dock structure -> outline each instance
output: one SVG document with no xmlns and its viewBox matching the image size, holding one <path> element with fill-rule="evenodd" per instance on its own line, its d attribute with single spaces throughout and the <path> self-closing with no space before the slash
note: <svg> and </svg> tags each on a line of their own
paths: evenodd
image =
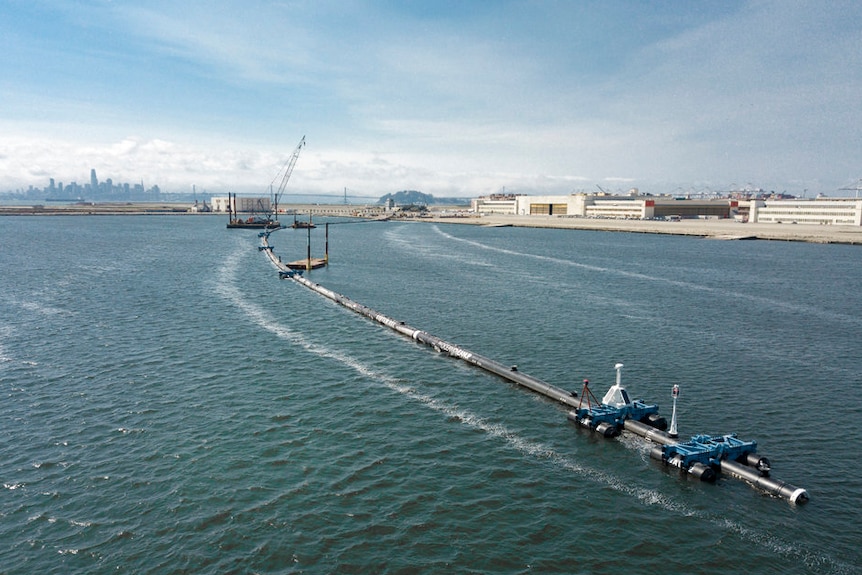
<svg viewBox="0 0 862 575">
<path fill-rule="evenodd" d="M 323 258 L 309 258 L 286 263 L 287 264 L 281 264 L 290 269 L 297 270 L 307 270 L 318 269 L 327 266 L 327 260 Z"/>
<path fill-rule="evenodd" d="M 568 415 L 569 419 L 606 437 L 614 437 L 624 430 L 657 445 L 650 451 L 650 456 L 668 466 L 676 467 L 702 481 L 715 482 L 717 470 L 738 478 L 767 493 L 795 504 L 807 503 L 809 496 L 806 490 L 770 477 L 770 460 L 756 454 L 756 442 L 738 440 L 735 434 L 720 436 L 694 435 L 690 441 L 680 441 L 676 435 L 676 401 L 679 386 L 673 386 L 674 412 L 669 434 L 666 420 L 658 414 L 658 406 L 630 399 L 620 379 L 622 364 L 616 364 L 617 376 L 616 382 L 599 403 L 589 389 L 589 382 L 584 380 L 583 392 L 567 391 L 522 372 L 514 365 L 509 366 L 475 353 L 390 317 L 312 281 L 301 274 L 313 259 L 301 260 L 299 268 L 281 261 L 268 242 L 270 230 L 259 233 L 261 240 L 260 252 L 264 252 L 278 270 L 280 279 L 290 279 L 344 307 L 451 357 L 456 358 L 573 408 Z"/>
</svg>

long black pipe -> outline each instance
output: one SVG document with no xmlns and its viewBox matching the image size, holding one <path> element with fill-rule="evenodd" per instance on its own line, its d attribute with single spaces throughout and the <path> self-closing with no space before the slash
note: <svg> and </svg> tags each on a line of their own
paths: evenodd
<svg viewBox="0 0 862 575">
<path fill-rule="evenodd" d="M 758 471 L 735 461 L 728 460 L 724 460 L 719 463 L 721 471 L 734 475 L 773 495 L 783 498 L 795 504 L 799 504 L 807 502 L 809 498 L 807 491 L 803 489 L 773 478 L 760 475 Z"/>
<path fill-rule="evenodd" d="M 678 443 L 677 439 L 670 437 L 667 433 L 649 425 L 633 419 L 623 420 L 623 425 L 624 429 L 636 434 L 649 441 L 663 445 L 669 445 Z"/>
<path fill-rule="evenodd" d="M 428 346 L 440 352 L 445 352 L 450 356 L 464 361 L 571 407 L 579 407 L 579 400 L 575 394 L 547 383 L 520 371 L 514 366 L 507 366 L 491 359 L 475 353 L 423 331 L 391 318 L 385 315 L 298 275 L 291 275 L 290 278 L 342 306 Z M 287 272 L 288 268 L 273 254 L 272 250 L 265 249 L 271 261 L 280 271 Z M 267 237 L 263 235 L 264 246 L 268 246 Z"/>
<path fill-rule="evenodd" d="M 386 316 L 343 295 L 323 287 L 301 276 L 293 276 L 292 279 L 342 306 L 428 346 L 439 352 L 444 352 L 452 357 L 457 358 L 567 405 L 577 407 L 579 403 L 578 398 L 572 393 L 549 384 L 518 370 L 513 366 L 507 366 L 491 359 L 475 353 L 428 333 Z"/>
</svg>

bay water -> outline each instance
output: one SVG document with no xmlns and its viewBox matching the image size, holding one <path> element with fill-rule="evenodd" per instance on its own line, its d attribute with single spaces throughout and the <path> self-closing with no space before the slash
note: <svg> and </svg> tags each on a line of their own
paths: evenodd
<svg viewBox="0 0 862 575">
<path fill-rule="evenodd" d="M 772 460 L 774 477 L 807 489 L 812 501 L 799 507 L 766 495 L 733 478 L 706 485 L 649 459 L 647 444 L 636 438 L 602 439 L 569 423 L 565 407 L 400 336 L 288 280 L 280 280 L 252 230 L 226 230 L 222 217 L 182 216 L 3 217 L 0 229 L 0 573 L 825 573 L 861 573 L 858 448 L 862 439 L 862 254 L 859 247 L 782 242 L 730 241 L 625 233 L 413 223 L 329 220 L 330 266 L 310 273 L 312 280 L 403 322 L 564 388 L 579 391 L 585 378 L 600 397 L 613 382 L 618 361 L 631 396 L 660 404 L 669 417 L 671 387 L 680 385 L 680 435 L 738 433 Z M 305 258 L 307 232 L 287 229 L 272 234 L 275 253 L 287 260 Z M 323 219 L 311 235 L 313 256 L 323 255 Z"/>
</svg>

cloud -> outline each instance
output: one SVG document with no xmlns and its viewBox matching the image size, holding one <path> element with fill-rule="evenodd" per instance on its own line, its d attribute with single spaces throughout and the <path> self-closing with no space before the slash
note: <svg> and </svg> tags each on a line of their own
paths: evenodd
<svg viewBox="0 0 862 575">
<path fill-rule="evenodd" d="M 127 138 L 110 146 L 109 149 L 110 154 L 117 157 L 122 156 L 129 155 L 137 151 L 139 147 L 139 142 L 131 138 Z"/>
<path fill-rule="evenodd" d="M 731 182 L 750 181 L 768 189 L 794 186 L 822 191 L 858 178 L 862 113 L 857 103 L 862 80 L 859 30 L 845 24 L 862 18 L 862 6 L 838 1 L 825 11 L 820 3 L 758 0 L 713 4 L 521 3 L 393 4 L 370 2 L 221 2 L 198 5 L 155 0 L 144 4 L 84 4 L 43 13 L 25 3 L 15 7 L 25 13 L 12 41 L 0 42 L 13 56 L 0 63 L 0 168 L 0 190 L 30 184 L 32 177 L 85 178 L 91 166 L 127 179 L 157 182 L 165 189 L 257 190 L 269 182 L 302 133 L 310 141 L 297 166 L 293 184 L 328 193 L 350 187 L 386 192 L 407 188 L 471 195 L 505 187 L 561 194 L 584 182 L 607 182 L 616 177 L 650 192 L 703 183 L 721 189 Z M 47 17 L 53 36 L 35 24 Z"/>
</svg>

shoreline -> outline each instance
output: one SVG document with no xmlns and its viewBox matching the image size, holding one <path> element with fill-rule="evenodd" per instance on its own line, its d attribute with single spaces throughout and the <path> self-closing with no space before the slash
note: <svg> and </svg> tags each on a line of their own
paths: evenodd
<svg viewBox="0 0 862 575">
<path fill-rule="evenodd" d="M 431 212 L 431 216 L 402 219 L 411 221 L 496 227 L 523 227 L 659 234 L 689 236 L 720 240 L 763 240 L 834 244 L 862 245 L 862 226 L 843 226 L 761 223 L 742 223 L 731 220 L 705 219 L 686 219 L 678 221 L 618 220 L 535 215 L 527 216 L 500 214 L 448 216 L 437 212 Z M 226 214 L 189 212 L 191 204 L 162 202 L 152 203 L 106 203 L 32 206 L 34 205 L 0 206 L 0 216 L 41 216 L 154 215 L 174 215 L 226 217 Z M 333 206 L 334 215 L 345 216 L 335 209 L 342 206 Z"/>
<path fill-rule="evenodd" d="M 208 215 L 188 212 L 190 205 L 183 203 L 158 202 L 148 203 L 104 202 L 106 203 L 94 203 L 43 205 L 0 205 L 0 216 L 55 216 L 72 215 L 76 216 L 97 215 L 154 215 L 175 214 Z"/>
<path fill-rule="evenodd" d="M 862 245 L 862 227 L 795 224 L 743 223 L 730 220 L 708 219 L 696 219 L 671 221 L 595 219 L 551 216 L 523 216 L 499 214 L 491 214 L 482 216 L 460 217 L 435 216 L 420 219 L 427 222 L 475 225 L 491 227 L 526 227 L 659 234 L 689 236 L 718 240 L 765 240 L 833 244 Z"/>
</svg>

